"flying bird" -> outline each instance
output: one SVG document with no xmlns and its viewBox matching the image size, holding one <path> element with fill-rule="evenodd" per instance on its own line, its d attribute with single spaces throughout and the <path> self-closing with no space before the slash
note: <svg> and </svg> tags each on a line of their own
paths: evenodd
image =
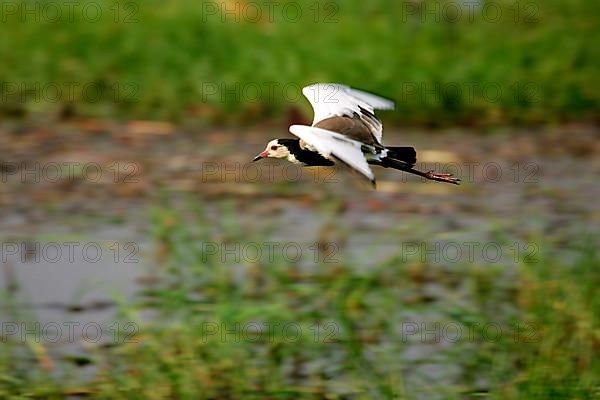
<svg viewBox="0 0 600 400">
<path fill-rule="evenodd" d="M 339 162 L 356 171 L 371 182 L 375 186 L 376 180 L 369 164 L 399 170 L 418 175 L 430 180 L 457 184 L 461 181 L 450 174 L 438 173 L 432 171 L 424 172 L 413 168 L 417 160 L 416 150 L 412 147 L 384 146 L 382 142 L 383 124 L 374 114 L 375 110 L 389 110 L 394 108 L 394 102 L 384 98 L 340 84 L 320 83 L 303 88 L 303 93 L 313 107 L 314 115 L 312 126 L 300 125 L 292 125 L 288 130 L 299 139 L 284 138 L 271 140 L 264 151 L 255 157 L 253 162 L 268 157 L 288 160 L 295 164 L 308 167 L 313 166 L 332 166 Z"/>
</svg>

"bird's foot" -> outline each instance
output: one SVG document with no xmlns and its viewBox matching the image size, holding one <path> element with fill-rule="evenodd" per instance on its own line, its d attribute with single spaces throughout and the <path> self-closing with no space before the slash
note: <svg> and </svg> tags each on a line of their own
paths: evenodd
<svg viewBox="0 0 600 400">
<path fill-rule="evenodd" d="M 431 170 L 425 174 L 425 178 L 432 180 L 443 182 L 451 183 L 456 185 L 460 185 L 461 179 L 453 177 L 453 175 L 448 173 L 436 173 L 435 171 Z"/>
</svg>

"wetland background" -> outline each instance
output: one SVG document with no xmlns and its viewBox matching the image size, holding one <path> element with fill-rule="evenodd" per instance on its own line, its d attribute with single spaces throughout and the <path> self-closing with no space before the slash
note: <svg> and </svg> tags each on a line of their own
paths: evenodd
<svg viewBox="0 0 600 400">
<path fill-rule="evenodd" d="M 600 98 L 597 6 L 592 2 L 427 1 L 413 2 L 216 1 L 94 2 L 3 1 L 0 16 L 0 398 L 219 398 L 591 399 L 598 396 L 599 237 L 600 151 L 598 123 Z M 311 121 L 312 112 L 300 89 L 313 82 L 340 82 L 396 100 L 396 111 L 381 112 L 385 144 L 416 146 L 420 168 L 453 172 L 464 180 L 460 187 L 423 181 L 396 171 L 378 169 L 376 192 L 343 169 L 304 169 L 272 160 L 256 164 L 249 162 L 271 138 L 287 136 L 287 125 Z"/>
</svg>

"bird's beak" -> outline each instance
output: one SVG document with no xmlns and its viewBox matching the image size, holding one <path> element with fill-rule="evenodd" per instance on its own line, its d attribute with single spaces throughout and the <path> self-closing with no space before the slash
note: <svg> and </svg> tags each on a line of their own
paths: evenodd
<svg viewBox="0 0 600 400">
<path fill-rule="evenodd" d="M 253 162 L 255 162 L 263 158 L 267 157 L 268 153 L 267 151 L 263 151 L 263 152 L 256 156 L 253 160 Z"/>
</svg>

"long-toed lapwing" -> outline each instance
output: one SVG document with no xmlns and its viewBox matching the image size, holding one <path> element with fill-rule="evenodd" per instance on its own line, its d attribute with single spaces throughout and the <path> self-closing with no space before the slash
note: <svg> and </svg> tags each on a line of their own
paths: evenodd
<svg viewBox="0 0 600 400">
<path fill-rule="evenodd" d="M 331 166 L 338 162 L 346 165 L 368 179 L 375 185 L 375 178 L 369 164 L 396 169 L 418 175 L 431 180 L 456 184 L 460 184 L 460 179 L 454 177 L 450 174 L 435 173 L 434 171 L 423 172 L 413 168 L 416 162 L 416 150 L 412 147 L 387 147 L 382 144 L 382 122 L 373 114 L 376 109 L 388 110 L 394 108 L 394 103 L 387 99 L 340 84 L 314 84 L 303 88 L 303 93 L 312 105 L 315 114 L 312 126 L 292 125 L 288 130 L 300 139 L 274 139 L 269 142 L 265 150 L 255 157 L 253 161 L 269 157 L 284 159 L 303 166 Z"/>
</svg>

